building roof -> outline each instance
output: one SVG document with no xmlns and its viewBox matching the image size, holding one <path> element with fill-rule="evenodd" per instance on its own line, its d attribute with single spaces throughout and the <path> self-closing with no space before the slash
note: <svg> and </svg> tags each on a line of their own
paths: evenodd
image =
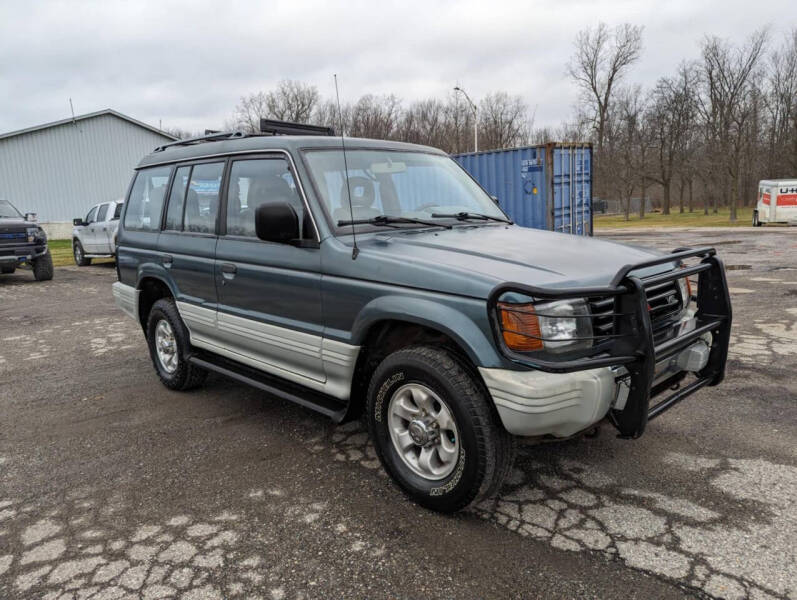
<svg viewBox="0 0 797 600">
<path fill-rule="evenodd" d="M 294 152 L 307 149 L 342 149 L 341 138 L 336 136 L 251 135 L 223 140 L 170 146 L 162 150 L 155 151 L 142 159 L 137 168 L 186 160 L 237 153 L 252 153 L 262 150 L 286 150 Z M 402 142 L 348 137 L 344 139 L 347 152 L 362 149 L 417 151 L 444 155 L 443 151 L 427 146 Z"/>
<path fill-rule="evenodd" d="M 177 140 L 178 138 L 166 132 L 113 110 L 111 108 L 102 110 L 57 121 L 39 125 L 6 133 L 0 133 L 0 140 L 51 128 L 105 115 L 111 115 L 127 121 L 140 127 L 144 128 L 171 140 Z"/>
</svg>

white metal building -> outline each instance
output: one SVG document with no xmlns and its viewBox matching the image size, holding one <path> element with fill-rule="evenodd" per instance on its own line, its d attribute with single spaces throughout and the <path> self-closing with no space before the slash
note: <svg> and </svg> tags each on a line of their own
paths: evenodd
<svg viewBox="0 0 797 600">
<path fill-rule="evenodd" d="M 70 237 L 72 218 L 84 216 L 93 205 L 117 199 L 124 196 L 135 166 L 143 156 L 151 152 L 157 146 L 173 141 L 174 137 L 156 128 L 109 109 L 0 135 L 0 199 L 7 199 L 22 212 L 35 212 L 51 238 Z"/>
</svg>

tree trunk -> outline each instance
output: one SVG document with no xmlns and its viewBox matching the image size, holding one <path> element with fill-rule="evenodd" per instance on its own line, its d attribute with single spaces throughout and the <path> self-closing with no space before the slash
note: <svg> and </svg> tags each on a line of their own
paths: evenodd
<svg viewBox="0 0 797 600">
<path fill-rule="evenodd" d="M 730 210 L 730 222 L 736 222 L 737 218 L 737 206 L 739 191 L 739 174 L 737 169 L 737 173 L 731 178 L 731 191 L 729 200 Z"/>
<path fill-rule="evenodd" d="M 625 198 L 624 207 L 624 211 L 625 221 L 629 221 L 630 219 L 630 214 L 631 196 L 629 195 Z"/>
<path fill-rule="evenodd" d="M 688 209 L 691 214 L 694 209 L 694 205 L 693 200 L 694 202 L 693 191 L 693 179 L 691 176 L 688 180 Z"/>
<path fill-rule="evenodd" d="M 679 182 L 679 213 L 682 214 L 684 213 L 684 199 L 685 183 L 682 177 Z"/>
<path fill-rule="evenodd" d="M 639 210 L 639 215 L 640 219 L 643 219 L 645 215 L 646 193 L 647 185 L 645 180 L 643 177 L 641 184 L 641 196 Z"/>
<path fill-rule="evenodd" d="M 671 184 L 669 180 L 666 180 L 663 186 L 663 208 L 662 212 L 665 216 L 670 214 L 671 195 Z"/>
</svg>

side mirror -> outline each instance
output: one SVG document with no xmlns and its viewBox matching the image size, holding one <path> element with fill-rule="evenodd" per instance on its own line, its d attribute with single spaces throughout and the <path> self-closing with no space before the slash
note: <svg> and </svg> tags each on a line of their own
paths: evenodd
<svg viewBox="0 0 797 600">
<path fill-rule="evenodd" d="M 257 237 L 262 240 L 278 243 L 288 243 L 300 237 L 298 216 L 294 208 L 288 202 L 274 202 L 260 205 L 255 212 L 255 228 Z"/>
<path fill-rule="evenodd" d="M 493 196 L 490 196 L 494 203 L 498 206 L 500 206 L 499 199 L 497 196 L 491 195 Z"/>
<path fill-rule="evenodd" d="M 86 224 L 83 220 L 82 218 L 76 218 L 74 219 L 73 220 L 73 226 L 80 227 L 78 226 L 83 226 Z"/>
<path fill-rule="evenodd" d="M 27 212 L 29 213 L 25 213 L 25 221 L 32 222 L 36 221 L 37 217 L 36 213 Z"/>
</svg>

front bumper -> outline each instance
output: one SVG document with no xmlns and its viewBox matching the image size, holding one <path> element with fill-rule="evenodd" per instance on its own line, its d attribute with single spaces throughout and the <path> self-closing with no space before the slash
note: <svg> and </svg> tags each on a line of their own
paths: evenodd
<svg viewBox="0 0 797 600">
<path fill-rule="evenodd" d="M 585 428 L 606 416 L 625 438 L 636 438 L 642 435 L 648 422 L 702 387 L 720 383 L 724 376 L 732 318 L 730 299 L 723 265 L 712 247 L 694 250 L 679 250 L 667 255 L 620 269 L 608 286 L 587 288 L 542 288 L 513 283 L 499 285 L 491 293 L 488 303 L 496 343 L 508 359 L 524 367 L 525 371 L 480 369 L 508 430 L 523 435 L 545 435 L 566 436 Z M 612 327 L 608 335 L 592 337 L 594 347 L 577 356 L 564 357 L 514 352 L 505 345 L 497 305 L 503 295 L 518 294 L 539 300 L 598 297 L 612 302 Z M 679 328 L 676 335 L 654 341 L 654 330 L 646 291 L 691 275 L 699 275 L 695 310 L 690 327 Z M 697 378 L 651 407 L 650 399 L 679 384 L 690 371 Z M 653 266 L 667 264 L 682 266 L 642 279 L 632 274 Z M 699 258 L 699 264 L 684 265 L 683 260 Z M 591 314 L 583 318 L 598 318 Z"/>
<path fill-rule="evenodd" d="M 48 250 L 47 243 L 40 244 L 0 245 L 0 264 L 7 264 L 12 263 L 16 264 L 30 261 L 46 254 Z"/>
<path fill-rule="evenodd" d="M 492 397 L 502 423 L 509 433 L 520 436 L 551 436 L 561 438 L 571 436 L 601 421 L 611 409 L 620 411 L 627 405 L 630 390 L 626 381 L 629 374 L 625 368 L 605 367 L 569 373 L 552 373 L 541 371 L 516 371 L 505 369 L 479 368 L 480 373 Z M 657 374 L 652 386 L 704 369 L 708 361 L 710 341 L 701 339 L 674 356 L 657 365 Z"/>
</svg>

